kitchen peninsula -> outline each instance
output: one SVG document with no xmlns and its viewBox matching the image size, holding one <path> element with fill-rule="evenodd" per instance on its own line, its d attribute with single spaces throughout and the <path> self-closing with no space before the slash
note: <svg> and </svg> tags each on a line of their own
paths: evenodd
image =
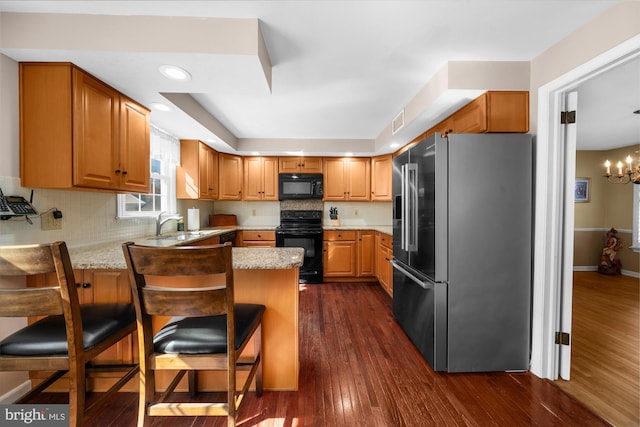
<svg viewBox="0 0 640 427">
<path fill-rule="evenodd" d="M 298 323 L 299 279 L 299 268 L 302 264 L 304 251 L 300 248 L 234 248 L 232 259 L 236 292 L 236 302 L 265 304 L 266 308 L 263 321 L 263 382 L 265 390 L 298 390 L 299 359 L 298 355 L 299 339 Z M 129 282 L 121 241 L 107 244 L 70 248 L 70 255 L 76 276 L 81 302 L 131 302 Z M 215 243 L 215 237 L 229 230 L 204 230 L 198 233 L 171 234 L 158 238 L 135 239 L 136 243 L 151 246 L 197 245 Z M 137 345 L 131 335 L 120 342 L 99 360 L 106 362 L 137 363 Z M 200 388 L 204 391 L 222 389 L 218 385 L 223 376 L 217 377 L 215 372 L 203 372 L 199 378 Z M 115 379 L 106 374 L 88 383 L 94 391 L 102 391 Z M 29 286 L 45 286 L 52 278 L 37 276 L 30 279 Z M 131 381 L 126 387 L 134 391 L 138 383 Z M 181 389 L 187 390 L 186 380 L 182 380 Z M 160 380 L 158 384 L 159 390 L 166 385 Z M 33 373 L 38 378 L 40 373 Z"/>
</svg>

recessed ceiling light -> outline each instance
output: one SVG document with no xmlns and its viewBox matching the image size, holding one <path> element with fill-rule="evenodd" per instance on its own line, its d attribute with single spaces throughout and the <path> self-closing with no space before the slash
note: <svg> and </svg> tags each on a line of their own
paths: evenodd
<svg viewBox="0 0 640 427">
<path fill-rule="evenodd" d="M 261 154 L 260 153 L 256 151 L 255 151 L 251 153 L 253 156 L 257 156 Z"/>
<path fill-rule="evenodd" d="M 346 155 L 344 156 L 350 156 L 348 157 L 353 156 L 353 153 L 352 152 L 348 152 L 344 154 Z"/>
<path fill-rule="evenodd" d="M 158 111 L 167 112 L 173 110 L 169 106 L 158 102 L 154 102 L 150 104 L 150 105 L 152 109 Z"/>
<path fill-rule="evenodd" d="M 179 81 L 191 81 L 191 74 L 187 71 L 179 67 L 171 65 L 161 65 L 159 68 L 160 73 L 162 73 L 166 77 L 172 80 Z"/>
<path fill-rule="evenodd" d="M 390 148 L 395 148 L 399 147 L 399 143 L 391 143 L 390 146 Z"/>
</svg>

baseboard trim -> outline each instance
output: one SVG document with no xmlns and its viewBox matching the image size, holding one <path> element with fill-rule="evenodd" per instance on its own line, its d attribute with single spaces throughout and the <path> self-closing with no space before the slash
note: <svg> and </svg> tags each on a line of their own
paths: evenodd
<svg viewBox="0 0 640 427">
<path fill-rule="evenodd" d="M 598 266 L 574 266 L 572 271 L 596 271 L 598 270 Z M 622 269 L 620 274 L 627 276 L 636 278 L 640 278 L 640 272 L 638 272 Z"/>
<path fill-rule="evenodd" d="M 14 402 L 31 390 L 32 386 L 31 380 L 28 380 L 1 396 L 0 397 L 0 404 L 10 404 Z"/>
</svg>

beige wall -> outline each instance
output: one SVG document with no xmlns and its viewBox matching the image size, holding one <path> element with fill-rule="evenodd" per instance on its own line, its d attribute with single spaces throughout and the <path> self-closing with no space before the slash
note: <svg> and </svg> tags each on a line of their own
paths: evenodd
<svg viewBox="0 0 640 427">
<path fill-rule="evenodd" d="M 531 114 L 530 126 L 535 134 L 538 123 L 537 115 L 538 101 L 538 89 L 544 85 L 628 40 L 640 34 L 640 1 L 622 1 L 577 31 L 573 33 L 531 61 L 531 86 L 530 90 Z"/>
<path fill-rule="evenodd" d="M 608 158 L 614 166 L 618 160 L 624 161 L 628 154 L 633 156 L 638 149 L 637 145 L 606 151 L 576 151 L 576 178 L 591 178 L 591 194 L 589 202 L 575 204 L 574 264 L 574 266 L 585 267 L 593 267 L 599 264 L 601 251 L 605 243 L 605 232 L 612 227 L 619 230 L 618 235 L 625 245 L 618 253 L 623 269 L 637 274 L 640 270 L 639 263 L 640 256 L 629 248 L 632 240 L 633 216 L 633 193 L 635 186 L 631 184 L 611 184 L 603 177 L 605 170 L 604 163 Z M 616 173 L 616 169 L 612 166 L 612 172 Z"/>
</svg>

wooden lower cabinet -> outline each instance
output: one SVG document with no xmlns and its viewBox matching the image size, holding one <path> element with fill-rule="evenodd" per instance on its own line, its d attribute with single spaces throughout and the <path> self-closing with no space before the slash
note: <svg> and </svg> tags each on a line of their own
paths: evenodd
<svg viewBox="0 0 640 427">
<path fill-rule="evenodd" d="M 375 237 L 376 241 L 375 245 L 376 253 L 375 274 L 384 290 L 392 297 L 393 292 L 393 268 L 390 262 L 393 258 L 392 243 L 392 236 L 384 233 L 377 232 Z"/>
<path fill-rule="evenodd" d="M 240 232 L 241 236 L 240 242 L 239 246 L 246 247 L 275 247 L 275 231 L 271 230 L 244 230 Z"/>
<path fill-rule="evenodd" d="M 323 245 L 323 254 L 324 258 L 323 273 L 324 278 L 339 277 L 355 277 L 356 273 L 356 243 L 354 239 L 353 241 L 325 241 Z"/>
<path fill-rule="evenodd" d="M 357 231 L 357 277 L 374 277 L 375 275 L 374 249 L 375 245 L 375 231 Z"/>
<path fill-rule="evenodd" d="M 340 281 L 371 281 L 375 276 L 375 260 L 374 256 L 375 232 L 368 230 L 329 230 L 324 232 L 323 255 L 323 274 L 325 281 L 331 282 Z"/>
</svg>

